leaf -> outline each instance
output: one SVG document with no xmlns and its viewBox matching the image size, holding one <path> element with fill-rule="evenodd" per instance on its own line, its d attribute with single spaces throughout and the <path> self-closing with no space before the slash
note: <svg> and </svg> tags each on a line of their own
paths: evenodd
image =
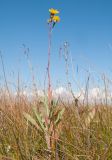
<svg viewBox="0 0 112 160">
<path fill-rule="evenodd" d="M 45 99 L 43 101 L 44 106 L 46 110 L 47 116 L 49 116 L 50 109 L 49 111 L 49 109 L 47 96 L 45 96 Z"/>
<path fill-rule="evenodd" d="M 45 131 L 46 129 L 44 126 L 42 117 L 40 115 L 37 111 L 35 107 L 33 107 L 33 112 L 35 115 L 42 130 Z"/>
<path fill-rule="evenodd" d="M 34 118 L 32 118 L 29 114 L 25 113 L 23 113 L 24 117 L 33 125 L 38 129 L 41 130 L 41 129 L 38 125 Z"/>
<path fill-rule="evenodd" d="M 46 107 L 47 116 L 49 116 L 49 112 L 50 112 L 48 104 L 48 102 L 47 98 L 45 98 L 44 105 L 45 109 Z"/>
<path fill-rule="evenodd" d="M 54 108 L 57 107 L 58 103 L 58 100 L 53 100 L 52 103 L 52 105 Z"/>
<path fill-rule="evenodd" d="M 54 111 L 51 107 L 49 115 L 49 117 L 51 120 L 54 114 Z"/>
<path fill-rule="evenodd" d="M 52 104 L 50 108 L 49 117 L 51 120 L 53 118 L 54 120 L 54 116 L 56 112 L 57 114 L 57 108 L 56 110 L 58 102 L 59 101 L 54 101 L 53 99 Z"/>
<path fill-rule="evenodd" d="M 54 29 L 54 27 L 56 23 L 54 21 L 52 29 L 53 27 Z"/>
<path fill-rule="evenodd" d="M 55 124 L 58 124 L 62 118 L 63 112 L 64 114 L 65 109 L 64 108 L 58 113 L 57 118 L 55 122 Z"/>
</svg>

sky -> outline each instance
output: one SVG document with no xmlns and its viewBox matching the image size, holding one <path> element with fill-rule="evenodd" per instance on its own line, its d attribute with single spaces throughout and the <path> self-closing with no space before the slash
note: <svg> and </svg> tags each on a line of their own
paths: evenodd
<svg viewBox="0 0 112 160">
<path fill-rule="evenodd" d="M 30 62 L 34 69 L 35 79 L 38 83 L 38 87 L 43 87 L 45 78 L 47 64 L 48 44 L 48 29 L 47 20 L 49 17 L 49 8 L 54 8 L 58 9 L 61 20 L 54 28 L 52 34 L 51 66 L 51 73 L 52 85 L 56 86 L 60 85 L 64 85 L 66 82 L 66 67 L 63 56 L 59 56 L 60 47 L 63 47 L 64 42 L 68 42 L 69 48 L 70 57 L 72 57 L 73 62 L 69 64 L 69 80 L 75 83 L 72 77 L 74 76 L 76 81 L 81 82 L 79 83 L 84 84 L 87 78 L 88 71 L 92 73 L 93 79 L 97 77 L 99 78 L 99 74 L 106 73 L 111 79 L 112 75 L 112 65 L 111 61 L 112 57 L 112 0 L 0 0 L 0 50 L 2 54 L 5 68 L 6 76 L 9 82 L 15 82 L 17 78 L 18 71 L 20 76 L 24 83 L 29 84 L 32 78 L 31 73 L 26 56 L 24 54 L 24 46 L 29 49 L 29 56 Z M 2 83 L 4 79 L 3 72 L 1 62 L 0 63 L 0 80 Z"/>
</svg>

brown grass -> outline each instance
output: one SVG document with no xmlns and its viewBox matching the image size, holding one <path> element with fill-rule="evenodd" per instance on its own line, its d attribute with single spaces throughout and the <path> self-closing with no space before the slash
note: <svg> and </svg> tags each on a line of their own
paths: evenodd
<svg viewBox="0 0 112 160">
<path fill-rule="evenodd" d="M 7 160 L 26 160 L 49 159 L 49 154 L 53 154 L 52 155 L 52 159 L 56 159 L 56 153 L 58 153 L 57 159 L 73 160 L 98 160 L 96 159 L 105 160 L 112 160 L 112 111 L 111 107 L 104 106 L 86 107 L 80 105 L 78 109 L 73 102 L 69 107 L 68 104 L 57 104 L 60 106 L 65 108 L 65 112 L 62 119 L 59 138 L 55 147 L 56 152 L 49 153 L 45 140 L 43 133 L 40 132 L 25 119 L 23 115 L 24 112 L 28 113 L 32 116 L 32 105 L 39 109 L 40 105 L 40 102 L 36 101 L 29 102 L 28 99 L 23 96 L 10 99 L 4 95 L 0 99 L 0 159 Z"/>
</svg>

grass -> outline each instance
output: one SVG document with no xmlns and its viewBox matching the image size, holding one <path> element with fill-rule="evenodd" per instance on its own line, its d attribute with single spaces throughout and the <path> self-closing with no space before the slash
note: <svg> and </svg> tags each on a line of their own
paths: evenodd
<svg viewBox="0 0 112 160">
<path fill-rule="evenodd" d="M 58 103 L 58 107 L 60 108 L 64 107 L 65 109 L 62 119 L 60 123 L 60 126 L 57 131 L 59 136 L 51 151 L 48 150 L 44 133 L 39 131 L 34 125 L 25 119 L 23 112 L 27 113 L 33 116 L 32 108 L 34 104 L 38 111 L 44 104 L 37 101 L 39 100 L 30 102 L 26 98 L 22 96 L 17 98 L 10 99 L 6 96 L 3 96 L 0 100 L 0 160 L 41 160 L 50 159 L 81 160 L 112 160 L 112 108 L 108 106 L 100 105 L 91 107 L 81 106 L 77 107 L 74 103 L 70 104 Z"/>
</svg>

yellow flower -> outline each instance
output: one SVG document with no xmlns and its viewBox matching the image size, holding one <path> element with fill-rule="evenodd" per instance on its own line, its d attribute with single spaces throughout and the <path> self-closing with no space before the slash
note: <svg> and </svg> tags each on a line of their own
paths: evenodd
<svg viewBox="0 0 112 160">
<path fill-rule="evenodd" d="M 51 19 L 55 22 L 59 22 L 60 21 L 60 17 L 59 16 L 55 16 Z"/>
<path fill-rule="evenodd" d="M 50 14 L 54 15 L 59 13 L 59 11 L 55 9 L 51 8 L 52 9 L 49 9 Z"/>
</svg>

